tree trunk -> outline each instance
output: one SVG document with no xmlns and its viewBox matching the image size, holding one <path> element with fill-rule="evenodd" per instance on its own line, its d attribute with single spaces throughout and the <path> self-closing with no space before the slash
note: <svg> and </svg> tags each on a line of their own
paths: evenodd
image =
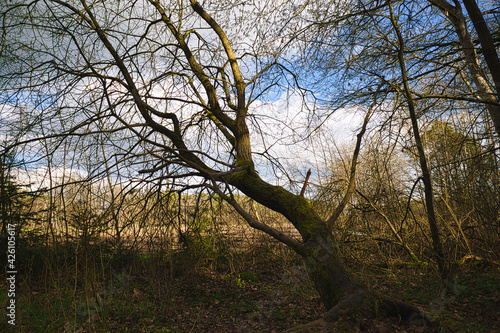
<svg viewBox="0 0 500 333">
<path fill-rule="evenodd" d="M 304 243 L 305 251 L 302 256 L 305 263 L 306 270 L 320 296 L 325 307 L 328 310 L 332 309 L 342 299 L 346 296 L 363 287 L 356 285 L 351 275 L 345 269 L 339 260 L 337 250 L 333 243 L 329 231 L 324 234 L 316 234 Z M 311 220 L 311 227 L 314 223 Z"/>
<path fill-rule="evenodd" d="M 494 82 L 495 89 L 497 94 L 496 99 L 500 98 L 500 59 L 496 50 L 492 36 L 480 9 L 475 0 L 464 0 L 463 2 L 475 28 L 480 41 L 486 63 L 489 69 Z"/>
<path fill-rule="evenodd" d="M 480 99 L 484 104 L 489 113 L 498 136 L 500 137 L 500 105 L 497 96 L 490 86 L 487 77 L 481 67 L 474 43 L 467 28 L 467 23 L 463 15 L 462 10 L 458 1 L 454 1 L 455 7 L 445 0 L 429 0 L 429 2 L 439 8 L 450 21 L 454 27 L 456 32 L 465 58 L 466 64 L 473 81 L 476 86 Z M 479 29 L 478 33 L 480 37 L 483 48 L 486 47 L 488 61 L 487 66 L 494 66 L 497 62 L 493 59 L 498 56 L 488 49 L 488 41 L 482 26 L 478 26 L 478 22 L 474 22 Z M 496 83 L 497 78 L 500 76 L 498 68 L 489 67 Z M 467 1 L 468 11 L 470 7 L 471 13 L 471 17 L 478 19 L 474 13 L 471 1 Z"/>
<path fill-rule="evenodd" d="M 253 171 L 241 171 L 230 176 L 229 182 L 251 198 L 263 205 L 284 215 L 294 226 L 299 232 L 302 237 L 302 245 L 299 249 L 295 249 L 304 259 L 306 269 L 316 288 L 326 308 L 330 309 L 337 304 L 342 297 L 356 287 L 351 275 L 347 272 L 339 260 L 339 256 L 332 239 L 331 233 L 326 224 L 317 214 L 306 199 L 299 195 L 294 194 L 280 187 L 266 183 Z"/>
<path fill-rule="evenodd" d="M 391 300 L 371 292 L 364 285 L 357 283 L 341 262 L 330 230 L 327 225 L 317 214 L 307 200 L 300 195 L 296 195 L 280 187 L 269 184 L 262 180 L 255 171 L 246 170 L 231 174 L 228 178 L 228 182 L 236 187 L 249 197 L 263 205 L 284 215 L 295 227 L 302 237 L 302 244 L 293 247 L 296 252 L 301 255 L 304 261 L 306 270 L 321 298 L 323 304 L 328 311 L 324 318 L 327 322 L 334 322 L 347 312 L 358 315 L 369 316 L 383 315 L 388 316 L 394 316 L 407 320 L 414 316 L 418 315 L 428 322 L 431 322 L 420 310 L 413 306 L 402 302 Z"/>
<path fill-rule="evenodd" d="M 438 229 L 436 215 L 434 207 L 434 198 L 431 174 L 428 165 L 423 145 L 420 134 L 416 111 L 415 101 L 412 96 L 411 90 L 409 86 L 408 78 L 404 56 L 405 47 L 405 43 L 400 31 L 398 23 L 393 10 L 392 4 L 389 0 L 389 5 L 391 21 L 399 42 L 398 51 L 398 60 L 400 67 L 404 89 L 404 95 L 407 102 L 415 141 L 417 148 L 424 186 L 425 199 L 427 216 L 431 234 L 432 241 L 440 276 L 443 281 L 447 281 L 450 273 L 440 238 L 439 227 Z"/>
</svg>

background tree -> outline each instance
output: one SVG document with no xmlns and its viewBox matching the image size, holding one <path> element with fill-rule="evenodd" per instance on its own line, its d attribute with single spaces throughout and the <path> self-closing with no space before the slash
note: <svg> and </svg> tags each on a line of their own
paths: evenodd
<svg viewBox="0 0 500 333">
<path fill-rule="evenodd" d="M 498 220 L 498 197 L 499 193 L 498 186 L 498 167 L 496 163 L 495 151 L 483 146 L 478 140 L 475 133 L 465 134 L 460 128 L 463 124 L 454 124 L 443 122 L 435 122 L 429 131 L 424 134 L 425 147 L 428 152 L 436 195 L 437 210 L 443 223 L 449 226 L 447 232 L 451 234 L 463 248 L 471 253 L 471 242 L 475 242 L 478 238 L 489 239 L 487 230 Z M 465 115 L 463 121 L 467 121 Z"/>
<path fill-rule="evenodd" d="M 35 212 L 31 211 L 31 210 L 34 197 L 27 192 L 24 184 L 18 184 L 15 179 L 14 175 L 16 172 L 16 165 L 21 165 L 20 161 L 16 161 L 13 154 L 9 154 L 0 156 L 0 214 L 2 222 L 1 229 L 2 234 L 6 233 L 9 225 L 17 226 L 15 228 L 21 230 L 24 224 L 32 222 L 36 219 Z"/>
<path fill-rule="evenodd" d="M 427 3 L 360 1 L 350 3 L 347 7 L 313 4 L 311 23 L 296 35 L 303 44 L 303 56 L 296 64 L 298 69 L 305 68 L 304 74 L 314 82 L 315 92 L 333 110 L 341 109 L 346 105 L 363 105 L 373 92 L 378 81 L 383 79 L 387 84 L 381 91 L 386 102 L 377 111 L 378 130 L 384 133 L 383 140 L 392 141 L 395 147 L 401 143 L 406 151 L 409 147 L 421 161 L 416 180 L 422 173 L 426 189 L 426 199 L 435 247 L 443 276 L 446 276 L 445 262 L 438 230 L 436 214 L 432 214 L 434 202 L 432 174 L 425 157 L 427 153 L 418 134 L 439 119 L 452 119 L 461 117 L 462 112 L 468 112 L 475 121 L 468 123 L 468 130 L 492 135 L 488 128 L 495 126 L 494 113 L 496 102 L 485 103 L 484 108 L 488 110 L 490 117 L 483 117 L 483 109 L 476 107 L 483 99 L 479 95 L 474 72 L 469 71 L 470 61 L 463 57 L 455 30 L 450 28 L 447 17 L 439 14 L 438 8 Z M 483 5 L 491 23 L 495 27 L 494 14 L 495 10 L 489 11 L 490 7 Z M 493 151 L 497 149 L 485 143 L 485 150 Z M 312 67 L 319 68 L 312 73 L 306 71 Z M 496 140 L 494 135 L 487 141 Z M 407 117 L 409 109 L 412 117 Z M 493 94 L 487 93 L 489 99 Z M 327 112 L 325 118 L 332 114 Z"/>
<path fill-rule="evenodd" d="M 482 11 L 475 0 L 468 0 L 462 1 L 472 22 L 482 47 L 477 47 L 473 40 L 472 35 L 467 23 L 467 19 L 464 15 L 459 1 L 453 1 L 453 5 L 445 0 L 431 0 L 430 3 L 439 8 L 444 15 L 448 18 L 456 32 L 461 50 L 465 58 L 465 62 L 477 90 L 479 96 L 479 100 L 483 102 L 489 113 L 495 127 L 498 136 L 500 136 L 500 106 L 499 102 L 500 80 L 500 59 L 497 52 L 498 40 L 496 41 L 496 45 Z M 491 24 L 495 25 L 495 12 L 499 9 L 493 5 L 490 9 L 486 7 L 485 13 L 492 19 Z M 482 54 L 487 66 L 483 66 L 478 50 Z M 488 78 L 491 76 L 493 82 Z"/>
</svg>

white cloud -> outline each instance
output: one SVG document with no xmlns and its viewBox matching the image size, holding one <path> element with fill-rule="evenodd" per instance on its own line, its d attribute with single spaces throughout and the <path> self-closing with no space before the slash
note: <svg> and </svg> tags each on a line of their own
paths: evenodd
<svg viewBox="0 0 500 333">
<path fill-rule="evenodd" d="M 49 188 L 61 185 L 74 181 L 78 181 L 82 180 L 86 177 L 86 173 L 83 170 L 58 167 L 50 169 L 46 167 L 40 167 L 33 170 L 26 170 L 15 168 L 12 171 L 12 175 L 17 183 L 24 185 L 27 185 L 29 190 L 34 191 L 46 188 Z"/>
<path fill-rule="evenodd" d="M 256 101 L 252 106 L 250 112 L 254 118 L 250 127 L 252 143 L 252 150 L 256 153 L 255 158 L 260 174 L 269 181 L 283 185 L 288 182 L 287 173 L 293 176 L 296 172 L 303 174 L 310 168 L 322 167 L 330 156 L 324 151 L 333 150 L 337 147 L 352 146 L 355 142 L 356 136 L 361 128 L 365 114 L 362 107 L 354 107 L 339 109 L 327 116 L 325 110 L 321 111 L 321 106 L 310 103 L 306 103 L 298 93 L 289 92 L 281 95 L 279 99 L 271 103 Z M 268 160 L 262 157 L 265 152 L 274 160 Z M 276 170 L 276 164 L 280 164 L 284 169 Z"/>
</svg>

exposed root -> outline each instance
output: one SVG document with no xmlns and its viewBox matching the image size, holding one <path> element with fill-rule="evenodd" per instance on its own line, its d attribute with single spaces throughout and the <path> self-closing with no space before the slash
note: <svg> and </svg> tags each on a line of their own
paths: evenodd
<svg viewBox="0 0 500 333">
<path fill-rule="evenodd" d="M 422 332 L 432 331 L 433 322 L 431 317 L 416 307 L 410 304 L 395 300 L 389 299 L 369 291 L 365 290 L 357 290 L 344 298 L 334 307 L 327 312 L 323 318 L 302 326 L 291 330 L 288 332 L 337 332 L 345 330 L 355 332 L 391 332 L 398 331 L 399 325 L 415 327 L 413 329 L 406 329 L 407 332 Z M 394 318 L 397 320 L 391 320 L 388 318 Z"/>
<path fill-rule="evenodd" d="M 432 323 L 432 318 L 416 307 L 408 303 L 386 298 L 365 290 L 361 290 L 348 295 L 343 299 L 333 308 L 327 312 L 324 319 L 328 322 L 334 322 L 347 316 L 350 317 L 378 318 L 393 317 L 397 318 L 399 322 L 405 322 L 414 325 L 428 325 Z"/>
</svg>

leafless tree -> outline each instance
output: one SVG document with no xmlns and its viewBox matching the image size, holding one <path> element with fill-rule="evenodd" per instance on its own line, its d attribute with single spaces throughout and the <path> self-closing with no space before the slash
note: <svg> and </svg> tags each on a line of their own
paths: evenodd
<svg viewBox="0 0 500 333">
<path fill-rule="evenodd" d="M 106 161 L 97 161 L 88 172 L 90 177 L 104 175 L 106 170 L 120 168 L 122 178 L 126 172 L 150 186 L 164 182 L 174 182 L 180 189 L 207 188 L 221 196 L 254 228 L 263 231 L 291 248 L 303 258 L 308 273 L 333 321 L 340 316 L 344 307 L 359 309 L 369 303 L 369 312 L 374 312 L 380 303 L 386 314 L 408 317 L 420 311 L 410 305 L 373 295 L 355 281 L 342 264 L 332 238 L 331 228 L 354 192 L 354 181 L 361 142 L 370 114 L 378 103 L 377 95 L 385 84 L 381 79 L 373 88 L 374 94 L 367 99 L 365 121 L 358 135 L 349 173 L 349 187 L 331 217 L 324 221 L 303 196 L 271 183 L 259 176 L 252 134 L 260 134 L 258 126 L 266 120 L 258 117 L 251 103 L 284 81 L 295 84 L 297 78 L 291 70 L 278 61 L 278 54 L 271 52 L 286 43 L 278 37 L 266 38 L 266 32 L 252 29 L 252 21 L 244 5 L 201 4 L 193 0 L 185 2 L 151 0 L 123 1 L 91 1 L 35 0 L 30 2 L 12 1 L 2 6 L 2 46 L 0 78 L 2 92 L 23 129 L 13 141 L 17 147 L 36 148 L 41 139 L 47 141 L 46 152 L 37 150 L 31 160 L 36 161 L 48 156 L 57 157 L 62 142 L 73 141 L 74 150 L 63 157 L 78 160 L 81 155 L 99 151 L 105 137 Z M 297 239 L 263 223 L 239 205 L 234 195 L 237 190 L 261 204 L 285 216 L 300 233 L 301 239 Z M 232 39 L 227 36 L 233 32 L 220 26 L 225 20 L 249 25 L 247 40 Z M 300 13 L 304 6 L 295 6 L 290 16 Z M 271 13 L 282 13 L 274 8 Z"/>
<path fill-rule="evenodd" d="M 495 127 L 498 136 L 500 136 L 500 104 L 499 100 L 500 90 L 500 59 L 497 52 L 498 43 L 495 45 L 491 28 L 495 23 L 493 19 L 496 11 L 496 15 L 498 15 L 498 5 L 492 5 L 490 9 L 481 9 L 476 0 L 466 0 L 462 1 L 472 22 L 481 46 L 478 46 L 474 41 L 468 23 L 467 17 L 464 15 L 460 1 L 456 0 L 450 2 L 446 0 L 430 0 L 428 1 L 438 8 L 451 23 L 455 30 L 465 62 L 476 88 L 479 99 L 485 106 L 489 113 Z M 486 63 L 484 67 L 478 51 L 480 51 Z M 490 17 L 490 27 L 485 19 L 485 14 Z"/>
</svg>

